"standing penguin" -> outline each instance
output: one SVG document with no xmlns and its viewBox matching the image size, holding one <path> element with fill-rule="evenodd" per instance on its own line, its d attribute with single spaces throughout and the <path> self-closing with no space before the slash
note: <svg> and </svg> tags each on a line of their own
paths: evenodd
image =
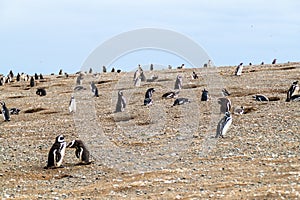
<svg viewBox="0 0 300 200">
<path fill-rule="evenodd" d="M 88 165 L 92 163 L 89 160 L 89 156 L 90 154 L 88 150 L 85 146 L 83 142 L 80 140 L 74 140 L 68 144 L 67 147 L 70 148 L 74 148 L 76 149 L 75 152 L 76 157 L 78 158 L 80 162 L 79 161 L 78 165 Z"/>
<path fill-rule="evenodd" d="M 69 112 L 72 113 L 72 112 L 75 113 L 76 111 L 76 102 L 74 96 L 72 96 L 69 103 Z"/>
<path fill-rule="evenodd" d="M 209 98 L 208 93 L 208 92 L 205 88 L 202 92 L 201 99 L 201 101 L 208 101 Z"/>
<path fill-rule="evenodd" d="M 149 88 L 146 92 L 145 94 L 144 105 L 151 105 L 153 103 L 152 96 L 155 91 L 155 89 L 153 88 Z"/>
<path fill-rule="evenodd" d="M 243 63 L 240 63 L 237 67 L 235 73 L 236 76 L 241 76 L 243 68 Z"/>
<path fill-rule="evenodd" d="M 44 168 L 46 169 L 50 168 L 54 168 L 61 167 L 65 153 L 66 146 L 66 142 L 64 140 L 64 136 L 62 135 L 60 135 L 56 137 L 55 142 L 52 146 L 48 154 L 48 162 L 46 167 Z"/>
<path fill-rule="evenodd" d="M 3 109 L 1 109 L 4 120 L 5 121 L 10 121 L 10 113 L 7 107 L 6 106 L 5 102 L 1 102 L 2 108 Z"/>
<path fill-rule="evenodd" d="M 223 97 L 218 99 L 218 103 L 220 104 L 220 113 L 224 113 L 225 114 L 226 112 L 230 112 L 231 108 L 231 103 L 230 99 L 226 98 L 227 97 Z"/>
<path fill-rule="evenodd" d="M 116 106 L 116 111 L 114 112 L 123 112 L 125 110 L 126 106 L 126 100 L 124 96 L 123 97 L 123 93 L 124 92 L 120 91 L 118 93 L 118 98 Z"/>
<path fill-rule="evenodd" d="M 299 92 L 299 88 L 298 81 L 294 81 L 290 87 L 287 93 L 287 97 L 286 102 L 289 102 L 290 101 L 292 96 L 297 95 Z"/>
<path fill-rule="evenodd" d="M 30 87 L 34 87 L 35 85 L 35 81 L 33 77 L 31 77 L 30 82 Z"/>
<path fill-rule="evenodd" d="M 20 77 L 21 77 L 19 73 L 18 72 L 16 79 L 17 83 L 18 82 L 20 81 Z"/>
<path fill-rule="evenodd" d="M 182 87 L 182 76 L 181 75 L 177 75 L 174 88 L 176 90 L 180 90 Z"/>
<path fill-rule="evenodd" d="M 232 118 L 230 114 L 230 112 L 226 112 L 224 117 L 222 118 L 218 124 L 217 129 L 216 138 L 221 137 L 223 138 L 228 130 L 230 126 L 232 123 Z"/>
</svg>

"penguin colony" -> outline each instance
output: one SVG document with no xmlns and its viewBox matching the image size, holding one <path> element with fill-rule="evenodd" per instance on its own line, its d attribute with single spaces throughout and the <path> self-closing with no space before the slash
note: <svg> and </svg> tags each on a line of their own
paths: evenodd
<svg viewBox="0 0 300 200">
<path fill-rule="evenodd" d="M 55 141 L 48 153 L 48 160 L 46 168 L 53 168 L 62 167 L 64 157 L 66 148 L 75 148 L 75 155 L 79 160 L 79 164 L 87 165 L 91 163 L 89 160 L 90 153 L 84 144 L 81 140 L 73 140 L 67 145 L 62 134 L 55 138 Z M 232 108 L 230 98 L 229 100 L 230 93 L 224 87 L 221 91 L 224 97 L 217 100 L 220 105 L 220 113 L 225 114 L 220 120 L 217 127 L 216 138 L 223 138 L 229 130 L 233 120 L 230 112 Z M 43 79 L 43 74 L 38 75 L 36 73 L 33 77 L 23 73 L 19 75 L 19 72 L 15 78 L 12 70 L 8 75 L 0 77 L 0 85 L 8 84 L 14 80 L 19 81 L 30 81 L 30 87 L 36 87 L 36 80 Z M 177 75 L 174 88 L 176 91 L 171 91 L 162 95 L 162 98 L 167 99 L 176 98 L 172 106 L 181 105 L 192 102 L 187 98 L 182 98 L 184 97 L 177 98 L 179 92 L 182 88 L 183 84 L 183 75 Z M 287 92 L 286 102 L 295 101 L 300 101 L 300 98 L 298 81 L 294 81 L 291 85 Z M 10 115 L 18 115 L 21 109 L 13 108 L 8 109 L 5 101 L 0 101 L 1 111 L 4 121 L 8 122 L 11 120 Z M 123 91 L 118 91 L 118 97 L 115 112 L 124 112 L 126 108 L 126 100 Z M 151 105 L 153 101 L 154 88 L 149 88 L 145 94 L 144 105 Z M 139 69 L 135 72 L 134 79 L 134 85 L 136 85 L 137 80 L 142 81 L 146 80 L 144 72 L 139 65 Z M 76 79 L 76 87 L 79 91 L 85 88 L 82 86 L 83 74 L 80 74 Z M 266 95 L 258 94 L 252 97 L 257 101 L 264 101 L 268 103 L 269 99 Z M 74 96 L 72 96 L 69 105 L 69 112 L 76 112 L 76 104 Z M 201 101 L 208 101 L 209 99 L 208 90 L 204 89 L 203 88 L 201 96 Z M 91 90 L 95 97 L 99 96 L 97 87 L 93 81 L 90 85 Z M 233 113 L 240 115 L 244 114 L 245 108 L 242 106 L 235 109 Z M 40 96 L 46 96 L 46 90 L 42 88 L 37 88 L 36 94 Z M 240 64 L 235 71 L 235 76 L 241 76 L 243 63 Z M 194 71 L 191 78 L 198 79 L 198 76 Z M 103 72 L 107 70 L 103 66 Z M 274 62 L 275 65 L 276 60 Z"/>
</svg>

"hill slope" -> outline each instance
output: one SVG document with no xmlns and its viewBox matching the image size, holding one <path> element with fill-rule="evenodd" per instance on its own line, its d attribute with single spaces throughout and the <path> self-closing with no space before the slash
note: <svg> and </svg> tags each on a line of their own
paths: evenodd
<svg viewBox="0 0 300 200">
<path fill-rule="evenodd" d="M 1 179 L 0 190 L 2 198 L 30 199 L 43 198 L 73 199 L 78 198 L 123 199 L 154 199 L 158 198 L 169 199 L 212 198 L 234 199 L 239 198 L 277 198 L 281 196 L 289 198 L 300 198 L 300 186 L 299 182 L 300 166 L 299 160 L 300 124 L 299 102 L 285 102 L 286 93 L 292 81 L 299 80 L 300 63 L 257 66 L 246 66 L 241 77 L 233 76 L 235 67 L 168 70 L 145 72 L 146 76 L 158 75 L 158 80 L 154 82 L 142 82 L 140 87 L 133 87 L 133 73 L 108 73 L 95 75 L 84 75 L 83 86 L 86 90 L 74 91 L 76 74 L 67 78 L 62 76 L 45 76 L 45 80 L 36 80 L 37 86 L 31 88 L 28 82 L 15 82 L 0 87 L 0 100 L 5 102 L 9 108 L 16 107 L 21 109 L 20 115 L 11 115 L 11 122 L 0 122 L 0 175 Z M 77 138 L 82 139 L 90 150 L 94 163 L 87 166 L 76 166 L 77 161 L 73 149 L 67 149 L 64 161 L 64 168 L 45 170 L 48 152 L 58 134 L 63 134 L 67 142 Z M 234 107 L 244 106 L 248 112 L 243 115 L 233 115 L 233 123 L 225 138 L 214 139 L 217 123 L 222 117 L 217 100 L 221 95 L 221 88 L 225 88 L 231 93 L 230 98 Z M 175 79 L 178 74 L 183 75 L 183 87 L 178 96 L 189 98 L 192 103 L 179 106 L 172 107 L 174 99 L 166 100 L 161 98 L 163 93 L 173 90 Z M 118 90 L 123 90 L 128 103 L 125 112 L 114 113 Z M 156 90 L 153 96 L 154 104 L 148 107 L 143 106 L 145 91 L 153 86 Z M 251 97 L 256 94 L 263 94 L 279 101 L 257 102 Z M 77 111 L 73 114 L 69 113 L 68 106 L 71 95 L 74 95 L 77 102 Z M 94 80 L 99 90 L 99 98 L 93 97 L 88 84 Z M 211 100 L 207 102 L 200 102 L 201 91 L 205 88 L 210 92 Z M 39 86 L 47 89 L 47 96 L 41 97 L 34 93 Z M 196 71 L 199 76 L 195 81 L 191 79 L 192 71 Z"/>
</svg>

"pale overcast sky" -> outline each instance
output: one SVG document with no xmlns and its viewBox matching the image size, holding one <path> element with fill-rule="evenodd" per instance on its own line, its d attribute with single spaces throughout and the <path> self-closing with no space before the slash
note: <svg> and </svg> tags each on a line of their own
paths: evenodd
<svg viewBox="0 0 300 200">
<path fill-rule="evenodd" d="M 60 68 L 67 72 L 72 73 L 80 70 L 82 65 L 91 52 L 105 41 L 116 35 L 129 31 L 148 27 L 166 29 L 174 31 L 185 35 L 199 44 L 207 53 L 217 66 L 230 65 L 235 65 L 241 62 L 257 64 L 263 61 L 268 64 L 276 57 L 279 62 L 300 61 L 299 51 L 300 47 L 300 0 L 268 0 L 264 1 L 258 0 L 225 0 L 221 1 L 215 0 L 133 0 L 129 1 L 121 0 L 98 1 L 94 0 L 81 1 L 77 0 L 54 0 L 50 1 L 32 0 L 0 0 L 0 59 L 0 73 L 7 74 L 11 68 L 16 72 L 39 73 L 57 73 Z M 179 65 L 182 61 L 174 56 L 158 51 L 148 51 L 145 57 L 142 52 L 134 52 L 130 55 L 125 55 L 115 64 L 124 70 L 129 66 L 150 63 Z"/>
</svg>

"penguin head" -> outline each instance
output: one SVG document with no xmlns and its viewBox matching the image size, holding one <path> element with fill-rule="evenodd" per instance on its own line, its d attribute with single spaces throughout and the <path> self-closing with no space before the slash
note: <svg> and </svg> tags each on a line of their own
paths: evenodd
<svg viewBox="0 0 300 200">
<path fill-rule="evenodd" d="M 296 85 L 298 84 L 298 81 L 295 81 L 291 84 Z"/>
<path fill-rule="evenodd" d="M 228 117 L 230 117 L 230 112 L 225 112 L 225 116 Z"/>
<path fill-rule="evenodd" d="M 64 136 L 62 135 L 60 135 L 56 137 L 56 142 L 60 143 L 64 142 Z"/>
<path fill-rule="evenodd" d="M 67 148 L 75 148 L 81 146 L 83 146 L 83 142 L 80 140 L 72 140 L 67 146 Z"/>
<path fill-rule="evenodd" d="M 67 146 L 67 148 L 75 148 L 76 145 L 75 144 L 76 140 L 72 140 Z"/>
<path fill-rule="evenodd" d="M 118 93 L 119 96 L 123 96 L 123 92 L 120 90 Z"/>
</svg>

